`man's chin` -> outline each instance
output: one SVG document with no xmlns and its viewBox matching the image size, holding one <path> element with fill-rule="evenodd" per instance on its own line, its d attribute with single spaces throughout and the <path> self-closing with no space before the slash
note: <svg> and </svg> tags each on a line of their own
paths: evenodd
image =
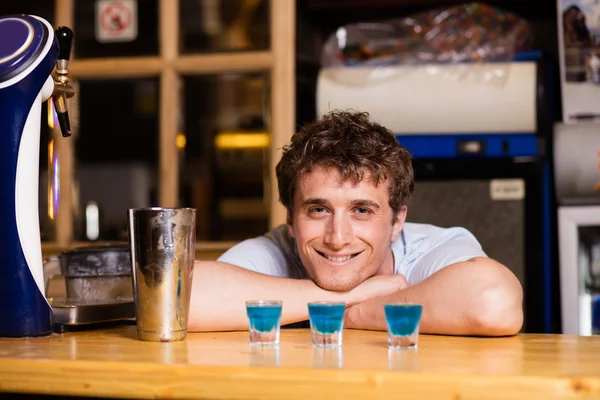
<svg viewBox="0 0 600 400">
<path fill-rule="evenodd" d="M 359 279 L 347 279 L 343 280 L 331 279 L 319 279 L 319 277 L 315 277 L 313 280 L 317 286 L 323 289 L 328 291 L 339 292 L 346 292 L 351 290 L 358 286 L 361 283 Z"/>
</svg>

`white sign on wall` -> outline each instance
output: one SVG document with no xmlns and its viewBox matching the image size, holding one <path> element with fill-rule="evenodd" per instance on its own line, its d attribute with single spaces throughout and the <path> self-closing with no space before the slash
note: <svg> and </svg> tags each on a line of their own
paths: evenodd
<svg viewBox="0 0 600 400">
<path fill-rule="evenodd" d="M 127 42 L 135 40 L 138 34 L 137 0 L 97 0 L 96 5 L 95 32 L 96 40 L 101 43 L 120 42 Z"/>
</svg>

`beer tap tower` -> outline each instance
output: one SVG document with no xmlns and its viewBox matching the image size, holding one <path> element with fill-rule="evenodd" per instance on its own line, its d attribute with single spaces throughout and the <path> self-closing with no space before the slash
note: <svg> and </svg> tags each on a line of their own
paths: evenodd
<svg viewBox="0 0 600 400">
<path fill-rule="evenodd" d="M 73 33 L 68 27 L 53 28 L 46 20 L 36 16 L 19 14 L 0 17 L 0 116 L 0 337 L 44 336 L 52 333 L 52 309 L 45 295 L 38 206 L 41 111 L 42 103 L 52 98 L 63 136 L 68 138 L 71 134 L 66 99 L 74 95 L 74 91 L 69 82 L 68 64 L 70 56 Z"/>
</svg>

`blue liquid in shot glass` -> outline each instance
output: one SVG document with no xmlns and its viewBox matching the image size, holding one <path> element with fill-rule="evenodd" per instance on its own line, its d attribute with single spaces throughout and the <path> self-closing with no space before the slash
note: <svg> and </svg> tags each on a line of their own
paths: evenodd
<svg viewBox="0 0 600 400">
<path fill-rule="evenodd" d="M 321 334 L 332 334 L 340 330 L 342 326 L 344 318 L 345 304 L 308 304 L 310 324 Z"/>
<path fill-rule="evenodd" d="M 264 305 L 260 306 L 256 305 L 250 305 L 246 307 L 247 313 L 252 328 L 259 332 L 269 332 L 275 328 L 279 322 L 281 315 L 282 307 L 279 305 Z"/>
<path fill-rule="evenodd" d="M 422 313 L 422 305 L 412 304 L 388 304 L 384 306 L 385 314 L 390 333 L 395 336 L 408 336 L 413 334 L 416 330 L 420 321 Z"/>
</svg>

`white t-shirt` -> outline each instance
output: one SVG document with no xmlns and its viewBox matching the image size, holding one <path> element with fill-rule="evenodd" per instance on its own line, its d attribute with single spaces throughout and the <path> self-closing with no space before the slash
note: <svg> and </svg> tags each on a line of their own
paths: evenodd
<svg viewBox="0 0 600 400">
<path fill-rule="evenodd" d="M 410 286 L 418 283 L 445 267 L 454 263 L 465 261 L 475 257 L 486 257 L 481 245 L 469 231 L 460 227 L 442 228 L 427 224 L 405 223 L 400 236 L 391 246 L 394 255 L 395 273 L 404 275 Z M 289 234 L 287 225 L 283 224 L 260 237 L 245 240 L 235 245 L 219 257 L 218 261 L 236 265 L 243 268 L 267 275 L 297 279 L 307 279 L 308 275 L 299 258 L 294 240 Z"/>
</svg>

